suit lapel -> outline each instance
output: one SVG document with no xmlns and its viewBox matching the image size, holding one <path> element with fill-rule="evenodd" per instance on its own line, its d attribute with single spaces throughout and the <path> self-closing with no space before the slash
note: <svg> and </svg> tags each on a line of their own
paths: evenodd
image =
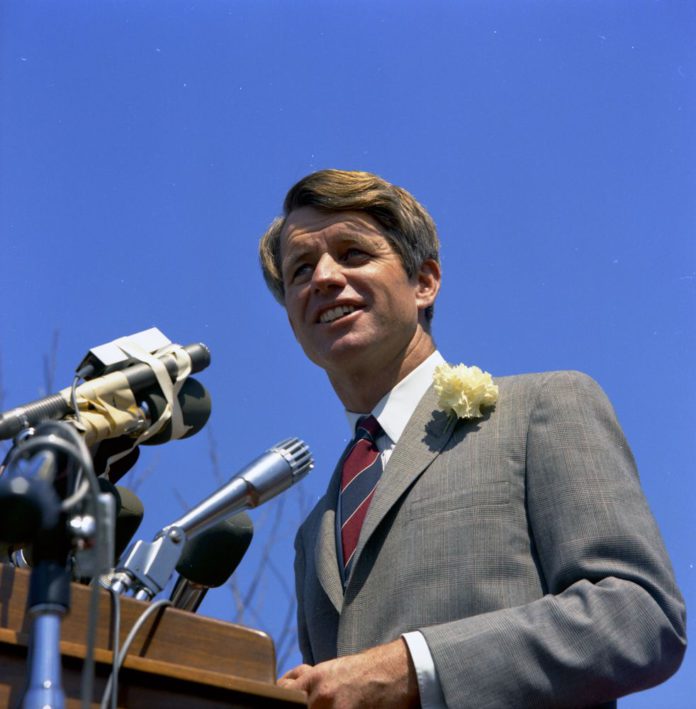
<svg viewBox="0 0 696 709">
<path fill-rule="evenodd" d="M 335 530 L 336 530 L 336 504 L 340 483 L 340 460 L 330 481 L 327 491 L 323 499 L 323 508 L 319 514 L 318 527 L 310 537 L 316 540 L 315 547 L 315 562 L 318 580 L 337 611 L 340 613 L 343 603 L 343 587 L 338 564 Z"/>
<path fill-rule="evenodd" d="M 361 554 L 371 536 L 387 513 L 444 447 L 451 436 L 454 428 L 450 419 L 438 409 L 436 395 L 432 387 L 423 396 L 412 416 L 392 454 L 379 482 L 362 528 L 355 554 L 353 569 L 359 564 Z M 334 548 L 334 560 L 336 556 Z"/>
<path fill-rule="evenodd" d="M 357 566 L 366 543 L 386 514 L 444 447 L 451 436 L 454 428 L 447 416 L 438 409 L 436 395 L 432 386 L 424 395 L 415 410 L 388 462 L 369 508 L 356 549 L 353 569 Z M 336 536 L 336 505 L 340 483 L 341 458 L 333 473 L 326 493 L 321 503 L 316 528 L 308 531 L 310 539 L 316 539 L 314 550 L 317 579 L 339 614 L 343 605 L 344 594 L 337 555 Z"/>
</svg>

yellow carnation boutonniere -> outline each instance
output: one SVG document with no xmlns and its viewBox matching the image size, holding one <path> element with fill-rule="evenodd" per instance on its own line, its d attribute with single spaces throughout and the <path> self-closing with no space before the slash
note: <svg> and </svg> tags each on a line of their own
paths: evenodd
<svg viewBox="0 0 696 709">
<path fill-rule="evenodd" d="M 491 374 L 483 371 L 477 366 L 466 367 L 463 363 L 455 366 L 447 364 L 441 364 L 436 367 L 433 374 L 434 388 L 439 398 L 439 406 L 448 413 L 460 418 L 478 418 L 482 416 L 481 408 L 492 406 L 496 403 L 498 396 L 498 387 L 493 381 Z"/>
</svg>

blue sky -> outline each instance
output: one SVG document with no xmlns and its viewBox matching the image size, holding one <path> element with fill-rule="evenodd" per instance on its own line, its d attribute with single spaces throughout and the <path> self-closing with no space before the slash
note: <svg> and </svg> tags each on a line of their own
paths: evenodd
<svg viewBox="0 0 696 709">
<path fill-rule="evenodd" d="M 208 429 L 194 438 L 144 451 L 136 473 L 146 509 L 144 539 L 218 486 L 211 455 L 212 443 L 224 478 L 281 438 L 298 435 L 313 447 L 317 467 L 299 489 L 253 513 L 258 534 L 236 577 L 243 592 L 263 570 L 246 623 L 281 634 L 292 577 L 292 540 L 302 509 L 317 499 L 349 434 L 340 406 L 322 372 L 305 360 L 259 272 L 255 245 L 293 182 L 312 170 L 328 167 L 367 169 L 407 188 L 431 211 L 441 234 L 444 281 L 433 330 L 445 358 L 480 366 L 496 375 L 553 369 L 582 369 L 597 379 L 610 396 L 636 457 L 647 496 L 662 531 L 688 604 L 696 602 L 694 538 L 696 389 L 694 372 L 696 87 L 696 4 L 677 0 L 364 1 L 174 0 L 148 1 L 6 0 L 0 5 L 0 294 L 0 360 L 4 409 L 45 394 L 44 358 L 57 331 L 54 389 L 64 387 L 87 348 L 154 325 L 181 344 L 202 340 L 212 349 L 213 365 L 199 377 L 211 391 L 214 411 Z M 626 707 L 688 707 L 696 689 L 696 664 L 688 654 L 680 673 L 660 688 L 623 700 Z M 228 620 L 235 616 L 232 593 L 222 589 L 209 593 L 202 611 Z M 298 654 L 283 648 L 284 667 L 296 663 Z M 272 535 L 270 559 L 262 555 Z"/>
</svg>

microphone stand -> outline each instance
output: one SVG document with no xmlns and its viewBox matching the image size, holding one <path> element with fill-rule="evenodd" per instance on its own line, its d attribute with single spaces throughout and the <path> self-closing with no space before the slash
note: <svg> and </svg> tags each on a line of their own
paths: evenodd
<svg viewBox="0 0 696 709">
<path fill-rule="evenodd" d="M 170 596 L 170 601 L 175 608 L 195 613 L 198 609 L 208 590 L 206 586 L 192 582 L 180 574 L 177 580 Z"/>
<path fill-rule="evenodd" d="M 23 709 L 63 709 L 65 705 L 65 696 L 61 682 L 60 637 L 62 617 L 70 611 L 70 593 L 71 569 L 67 537 L 59 527 L 48 532 L 64 539 L 57 539 L 58 544 L 48 544 L 45 557 L 36 562 L 31 571 L 27 614 L 31 620 L 30 637 L 30 650 L 28 660 L 28 684 L 22 705 Z M 34 544 L 35 554 L 38 547 Z"/>
<path fill-rule="evenodd" d="M 50 527 L 37 532 L 32 545 L 32 560 L 27 607 L 27 616 L 30 620 L 27 688 L 22 703 L 22 709 L 64 709 L 65 697 L 61 681 L 60 643 L 61 621 L 70 610 L 71 556 L 71 544 L 67 531 L 66 515 L 60 511 L 60 500 L 57 495 L 38 494 L 33 501 L 43 507 L 44 519 L 52 519 L 56 522 Z M 42 475 L 53 481 L 60 471 L 57 457 L 49 450 L 41 450 L 29 460 L 32 467 L 39 460 Z M 30 487 L 34 480 L 29 477 Z"/>
<path fill-rule="evenodd" d="M 3 514 L 2 532 L 9 537 L 14 533 L 18 537 L 7 541 L 32 543 L 32 562 L 26 615 L 30 620 L 27 687 L 22 702 L 22 709 L 65 709 L 65 695 L 61 680 L 60 632 L 62 619 L 70 610 L 70 586 L 72 578 L 73 537 L 84 536 L 62 508 L 62 498 L 74 487 L 75 465 L 65 453 L 70 448 L 69 437 L 63 428 L 67 423 L 49 422 L 37 426 L 36 431 L 28 430 L 8 456 L 9 464 L 0 479 L 0 502 Z"/>
</svg>

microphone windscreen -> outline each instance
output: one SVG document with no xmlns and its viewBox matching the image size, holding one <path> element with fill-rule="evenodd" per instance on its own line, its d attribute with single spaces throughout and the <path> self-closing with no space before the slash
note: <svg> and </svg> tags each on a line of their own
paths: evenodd
<svg viewBox="0 0 696 709">
<path fill-rule="evenodd" d="M 26 564 L 33 567 L 34 561 L 32 540 L 26 540 L 19 543 L 11 544 L 0 542 L 0 563 L 15 563 L 17 566 L 17 557 L 12 555 L 20 554 Z M 101 493 L 107 492 L 112 494 L 116 501 L 116 511 L 120 510 L 120 497 L 115 487 L 108 480 L 101 478 L 97 479 Z M 7 518 L 3 514 L 3 519 Z M 0 535 L 2 526 L 0 525 Z"/>
<path fill-rule="evenodd" d="M 250 544 L 253 536 L 253 524 L 248 515 L 243 512 L 224 520 L 197 534 L 186 542 L 176 569 L 183 577 L 192 582 L 208 588 L 215 588 L 225 583 L 239 564 Z"/>
<path fill-rule="evenodd" d="M 211 399 L 208 391 L 202 384 L 192 377 L 188 377 L 184 382 L 177 397 L 181 410 L 184 425 L 191 428 L 180 438 L 187 438 L 195 434 L 202 429 L 207 422 L 211 412 Z M 150 417 L 152 421 L 158 420 L 165 410 L 166 401 L 159 388 L 152 388 L 142 399 L 142 403 L 146 404 L 150 412 Z M 156 445 L 172 440 L 172 427 L 171 420 L 168 420 L 161 430 L 149 439 L 143 441 L 142 445 Z"/>
<path fill-rule="evenodd" d="M 28 479 L 20 476 L 12 477 L 6 475 L 0 476 L 0 542 L 20 546 L 33 542 L 42 531 L 53 529 L 59 523 L 60 500 L 51 481 L 35 476 Z"/>
<path fill-rule="evenodd" d="M 119 559 L 136 533 L 144 517 L 144 509 L 143 504 L 136 494 L 126 488 L 119 486 L 114 486 L 117 493 L 117 511 L 115 535 L 115 558 Z"/>
<path fill-rule="evenodd" d="M 134 440 L 131 436 L 123 436 L 104 440 L 99 442 L 93 452 L 93 462 L 95 473 L 99 476 L 103 475 L 106 471 L 108 462 L 111 457 L 129 449 L 133 446 Z M 139 457 L 140 452 L 139 447 L 136 447 L 121 458 L 111 463 L 108 470 L 108 479 L 114 484 L 123 477 L 135 464 Z"/>
</svg>

